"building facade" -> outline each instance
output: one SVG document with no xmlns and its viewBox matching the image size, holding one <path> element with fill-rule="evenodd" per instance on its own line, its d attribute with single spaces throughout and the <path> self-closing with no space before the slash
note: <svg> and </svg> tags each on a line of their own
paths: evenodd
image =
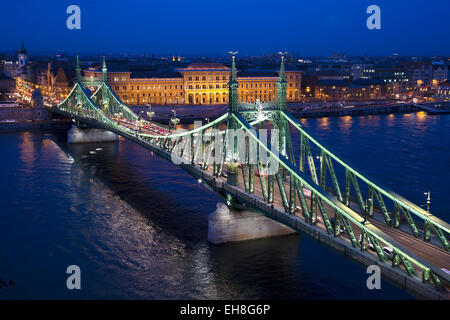
<svg viewBox="0 0 450 320">
<path fill-rule="evenodd" d="M 438 95 L 442 98 L 446 100 L 450 100 L 450 81 L 448 80 L 446 80 L 438 85 L 437 92 Z"/>
<path fill-rule="evenodd" d="M 369 79 L 382 81 L 386 85 L 387 89 L 386 92 L 388 98 L 395 95 L 404 93 L 410 90 L 411 83 L 409 78 L 409 74 L 407 69 L 404 65 L 398 64 L 390 64 L 386 65 L 380 64 L 378 65 L 366 66 L 362 71 L 361 79 L 365 80 Z"/>
<path fill-rule="evenodd" d="M 335 80 L 328 79 L 324 80 L 320 80 L 316 81 L 314 97 L 319 100 L 336 101 L 342 101 L 367 100 L 380 99 L 385 93 L 386 88 L 383 83 L 378 80 L 366 79 L 361 79 L 351 82 L 344 80 Z"/>
<path fill-rule="evenodd" d="M 432 85 L 433 73 L 433 65 L 429 62 L 401 62 L 407 68 L 409 76 L 409 80 L 411 87 L 418 89 L 430 87 Z"/>
<path fill-rule="evenodd" d="M 433 66 L 432 87 L 436 88 L 439 84 L 447 80 L 448 78 L 448 67 L 446 64 L 442 63 L 433 63 Z"/>
<path fill-rule="evenodd" d="M 230 79 L 230 68 L 220 63 L 191 63 L 188 67 L 175 69 L 175 72 L 141 74 L 128 71 L 108 71 L 107 80 L 113 90 L 124 103 L 133 105 L 164 104 L 228 104 L 228 83 Z M 263 102 L 276 98 L 276 83 L 278 79 L 278 73 L 274 71 L 259 70 L 238 72 L 237 80 L 239 84 L 238 94 L 241 101 L 248 102 L 254 102 L 258 99 Z M 288 84 L 287 91 L 287 102 L 298 102 L 301 98 L 301 71 L 285 71 Z M 84 70 L 85 81 L 98 81 L 102 75 L 102 70 Z"/>
</svg>

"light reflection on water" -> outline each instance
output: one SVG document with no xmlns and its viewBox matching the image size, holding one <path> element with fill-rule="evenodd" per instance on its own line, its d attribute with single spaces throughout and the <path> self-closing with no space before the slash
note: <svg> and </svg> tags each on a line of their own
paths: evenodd
<svg viewBox="0 0 450 320">
<path fill-rule="evenodd" d="M 0 277 L 15 280 L 16 286 L 0 290 L 0 298 L 104 298 L 193 299 L 348 298 L 409 298 L 402 291 L 384 282 L 380 292 L 368 291 L 365 286 L 366 277 L 365 270 L 305 236 L 291 236 L 215 246 L 207 243 L 207 215 L 215 210 L 219 197 L 211 193 L 177 167 L 151 154 L 141 147 L 122 139 L 117 143 L 67 145 L 56 136 L 37 132 L 0 134 L 0 147 L 3 151 L 3 164 L 0 168 L 1 219 L 3 228 L 0 234 Z M 309 119 L 301 121 L 313 134 L 369 173 L 419 205 L 425 184 L 432 189 L 433 209 L 449 221 L 445 205 L 446 193 L 449 189 L 450 156 L 448 150 L 450 123 L 449 117 L 431 117 L 419 113 L 406 117 L 402 115 Z M 66 269 L 69 264 L 78 264 L 82 270 L 82 290 L 77 292 L 65 289 Z M 100 148 L 94 155 L 88 152 Z"/>
</svg>

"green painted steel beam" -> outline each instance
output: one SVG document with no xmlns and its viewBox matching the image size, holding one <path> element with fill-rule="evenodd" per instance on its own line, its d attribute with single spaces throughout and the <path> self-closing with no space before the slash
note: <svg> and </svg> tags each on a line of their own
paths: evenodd
<svg viewBox="0 0 450 320">
<path fill-rule="evenodd" d="M 305 185 L 315 194 L 346 218 L 361 229 L 364 229 L 372 238 L 382 242 L 401 253 L 403 257 L 407 257 L 408 262 L 413 263 L 420 268 L 428 268 L 434 272 L 440 277 L 449 278 L 443 271 L 416 254 L 410 252 L 395 240 L 364 219 L 354 211 L 343 204 L 333 195 L 319 187 L 316 183 L 306 176 L 299 170 L 284 158 L 279 156 L 271 150 L 270 144 L 266 144 L 259 140 L 257 134 L 250 131 L 251 126 L 247 123 L 243 117 L 236 113 L 231 114 L 248 132 L 258 143 L 263 148 L 272 156 L 287 170 L 291 173 Z"/>
<path fill-rule="evenodd" d="M 350 171 L 363 181 L 390 199 L 394 202 L 399 204 L 424 220 L 428 221 L 437 227 L 450 234 L 450 225 L 446 222 L 434 216 L 418 206 L 394 192 L 384 187 L 382 187 L 380 183 L 375 183 L 373 178 L 370 180 L 362 173 L 354 169 L 356 166 L 351 166 L 333 153 L 330 149 L 326 148 L 323 144 L 319 142 L 310 134 L 303 127 L 293 116 L 286 112 L 280 113 L 298 130 L 303 134 L 317 146 L 324 151 L 342 166 Z"/>
</svg>

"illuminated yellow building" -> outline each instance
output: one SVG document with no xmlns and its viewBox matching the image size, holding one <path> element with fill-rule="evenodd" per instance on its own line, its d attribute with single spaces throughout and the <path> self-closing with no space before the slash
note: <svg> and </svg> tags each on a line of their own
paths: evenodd
<svg viewBox="0 0 450 320">
<path fill-rule="evenodd" d="M 134 105 L 157 104 L 228 104 L 228 85 L 230 74 L 230 68 L 220 63 L 192 63 L 188 67 L 176 69 L 176 72 L 164 73 L 141 74 L 129 71 L 107 72 L 107 81 L 120 99 L 128 104 Z M 268 71 L 244 71 L 238 73 L 237 81 L 239 82 L 239 97 L 241 101 L 253 102 L 257 99 L 264 102 L 274 99 L 276 95 L 276 83 L 278 79 L 278 72 Z M 300 102 L 301 71 L 285 71 L 288 83 L 287 92 L 287 102 Z M 84 70 L 85 81 L 98 81 L 102 75 L 102 70 Z"/>
</svg>

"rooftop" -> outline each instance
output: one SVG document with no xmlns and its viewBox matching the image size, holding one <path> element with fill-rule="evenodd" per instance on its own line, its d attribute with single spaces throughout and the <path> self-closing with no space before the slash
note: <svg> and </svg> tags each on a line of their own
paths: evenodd
<svg viewBox="0 0 450 320">
<path fill-rule="evenodd" d="M 195 62 L 190 64 L 187 68 L 181 68 L 177 70 L 184 71 L 228 71 L 231 69 L 230 68 L 220 63 L 206 62 L 208 63 L 199 63 Z"/>
</svg>

